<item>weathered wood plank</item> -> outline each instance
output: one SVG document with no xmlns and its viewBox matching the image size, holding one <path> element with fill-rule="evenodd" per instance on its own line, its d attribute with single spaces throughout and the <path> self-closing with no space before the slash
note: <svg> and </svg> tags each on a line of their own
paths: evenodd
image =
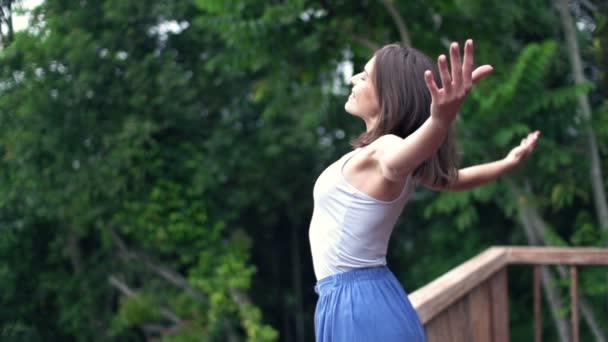
<svg viewBox="0 0 608 342">
<path fill-rule="evenodd" d="M 490 293 L 488 283 L 484 282 L 472 290 L 467 297 L 469 304 L 469 311 L 472 335 L 472 341 L 477 342 L 484 342 L 491 341 L 491 326 L 492 320 L 490 304 Z"/>
<path fill-rule="evenodd" d="M 608 265 L 608 248 L 589 248 L 585 247 L 577 248 L 555 247 L 505 247 L 506 252 L 509 264 L 514 264 L 555 265 L 559 264 L 574 265 Z"/>
<path fill-rule="evenodd" d="M 437 316 L 425 326 L 428 342 L 442 342 L 446 341 L 459 342 L 467 342 L 472 340 L 471 327 L 469 319 L 469 306 L 467 300 L 462 299 L 454 303 L 448 308 L 442 312 L 442 314 Z"/>
<path fill-rule="evenodd" d="M 433 342 L 446 341 L 450 339 L 450 328 L 448 315 L 447 310 L 436 316 L 430 321 L 425 324 L 425 329 L 427 337 L 427 342 Z"/>
<path fill-rule="evenodd" d="M 492 319 L 492 337 L 491 341 L 496 342 L 510 342 L 509 313 L 509 309 L 508 298 L 509 294 L 508 289 L 508 273 L 506 268 L 504 268 L 497 272 L 488 282 L 490 286 L 491 309 Z"/>
</svg>

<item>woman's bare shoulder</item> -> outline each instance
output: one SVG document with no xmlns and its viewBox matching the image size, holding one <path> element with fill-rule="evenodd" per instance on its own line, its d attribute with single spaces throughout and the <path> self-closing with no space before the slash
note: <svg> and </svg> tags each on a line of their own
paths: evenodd
<svg viewBox="0 0 608 342">
<path fill-rule="evenodd" d="M 369 149 L 373 151 L 373 155 L 376 157 L 380 157 L 388 150 L 393 147 L 400 142 L 404 140 L 397 135 L 391 134 L 387 134 L 381 136 L 374 141 L 369 145 Z"/>
</svg>

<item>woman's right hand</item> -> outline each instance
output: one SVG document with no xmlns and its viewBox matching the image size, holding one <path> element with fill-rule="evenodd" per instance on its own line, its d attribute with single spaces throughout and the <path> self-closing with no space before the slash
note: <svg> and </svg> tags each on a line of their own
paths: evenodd
<svg viewBox="0 0 608 342">
<path fill-rule="evenodd" d="M 474 56 L 473 41 L 469 39 L 465 42 L 464 55 L 464 63 L 461 63 L 461 58 L 458 43 L 452 43 L 450 47 L 451 71 L 451 76 L 448 69 L 446 55 L 440 55 L 438 59 L 438 66 L 443 88 L 439 89 L 430 70 L 425 71 L 425 80 L 432 97 L 431 110 L 431 117 L 440 121 L 448 127 L 455 118 L 461 105 L 471 89 L 473 84 L 493 71 L 492 65 L 484 65 L 473 70 L 474 62 Z"/>
</svg>

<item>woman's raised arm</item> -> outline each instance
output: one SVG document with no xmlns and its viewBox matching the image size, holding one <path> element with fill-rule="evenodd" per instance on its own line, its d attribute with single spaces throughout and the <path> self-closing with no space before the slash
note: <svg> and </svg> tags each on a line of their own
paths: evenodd
<svg viewBox="0 0 608 342">
<path fill-rule="evenodd" d="M 494 69 L 489 65 L 484 65 L 473 70 L 474 62 L 473 40 L 468 39 L 465 44 L 463 61 L 462 63 L 458 43 L 452 43 L 450 47 L 451 73 L 448 68 L 446 55 L 440 55 L 438 59 L 439 71 L 443 87 L 438 87 L 431 71 L 427 70 L 424 75 L 427 87 L 430 92 L 432 100 L 430 111 L 431 115 L 421 127 L 404 139 L 390 135 L 379 139 L 375 157 L 384 176 L 388 179 L 396 181 L 411 173 L 417 166 L 433 155 L 441 145 L 451 124 L 456 116 L 461 105 L 475 82 L 490 73 Z"/>
</svg>

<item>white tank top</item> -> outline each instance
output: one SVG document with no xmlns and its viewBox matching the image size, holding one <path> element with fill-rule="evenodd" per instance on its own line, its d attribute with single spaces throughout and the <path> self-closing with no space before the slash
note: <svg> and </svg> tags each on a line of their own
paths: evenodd
<svg viewBox="0 0 608 342">
<path fill-rule="evenodd" d="M 315 273 L 318 280 L 328 276 L 359 268 L 386 265 L 386 256 L 389 239 L 395 224 L 415 186 L 412 176 L 408 178 L 400 195 L 393 201 L 384 201 L 376 199 L 357 189 L 346 180 L 342 172 L 344 165 L 361 149 L 359 148 L 345 155 L 322 172 L 316 182 L 313 190 L 314 208 L 309 230 L 309 236 Z"/>
</svg>

